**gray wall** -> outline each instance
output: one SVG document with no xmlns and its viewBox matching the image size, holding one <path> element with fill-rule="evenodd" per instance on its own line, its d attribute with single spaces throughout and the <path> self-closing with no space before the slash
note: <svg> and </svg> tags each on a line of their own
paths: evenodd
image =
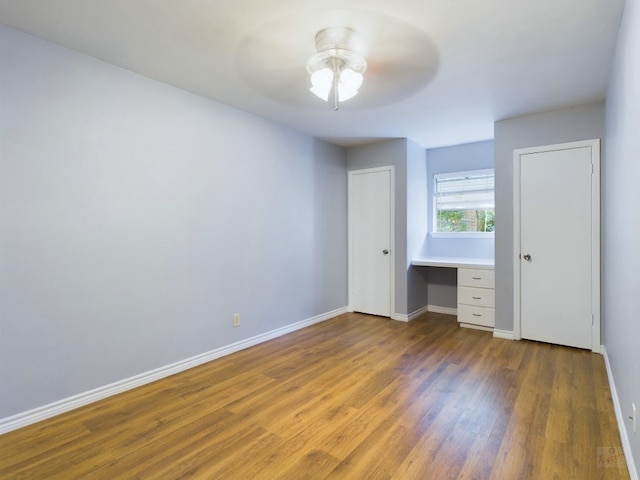
<svg viewBox="0 0 640 480">
<path fill-rule="evenodd" d="M 265 120 L 151 80 L 0 25 L 0 309 L 0 419 L 347 306 L 346 151 Z M 241 327 L 232 329 L 232 313 L 241 313 Z"/>
<path fill-rule="evenodd" d="M 456 269 L 411 267 L 411 259 L 421 256 L 441 256 L 493 258 L 493 240 L 477 239 L 429 239 L 427 235 L 432 205 L 430 196 L 433 174 L 445 172 L 492 168 L 494 160 L 493 141 L 486 141 L 425 151 L 422 147 L 407 139 L 395 139 L 348 149 L 347 167 L 348 171 L 391 165 L 395 166 L 395 240 L 396 244 L 395 269 L 396 280 L 395 293 L 396 299 L 395 314 L 410 315 L 429 305 L 457 308 Z"/>
<path fill-rule="evenodd" d="M 395 308 L 393 314 L 407 315 L 407 205 L 406 201 L 407 195 L 407 139 L 394 139 L 357 147 L 349 148 L 347 152 L 347 167 L 348 171 L 394 165 L 395 185 L 395 258 Z"/>
<path fill-rule="evenodd" d="M 426 181 L 427 171 L 426 151 L 420 145 L 408 140 L 407 145 L 407 257 L 406 261 L 407 277 L 407 311 L 411 314 L 420 310 L 428 304 L 428 277 L 425 267 L 411 267 L 411 259 L 420 256 L 427 233 L 427 225 L 428 213 L 427 209 L 428 199 L 428 190 Z"/>
<path fill-rule="evenodd" d="M 493 140 L 427 150 L 427 187 L 430 193 L 433 187 L 433 178 L 435 174 L 463 171 L 489 169 L 494 167 L 494 147 Z M 427 236 L 420 255 L 434 257 L 481 258 L 494 258 L 494 238 L 435 238 Z M 423 268 L 428 276 L 429 305 L 451 308 L 457 308 L 457 276 L 455 268 Z M 433 197 L 428 195 L 428 227 L 431 232 L 433 223 Z"/>
<path fill-rule="evenodd" d="M 427 182 L 429 190 L 433 188 L 435 174 L 475 170 L 490 169 L 494 168 L 494 141 L 485 141 L 427 150 Z M 494 258 L 494 238 L 485 239 L 473 238 L 434 238 L 429 236 L 425 244 L 423 254 L 426 256 L 468 258 Z M 428 198 L 429 232 L 433 230 L 433 198 L 430 194 Z"/>
<path fill-rule="evenodd" d="M 637 208 L 640 204 L 640 190 L 637 185 L 640 174 L 640 86 L 638 82 L 640 69 L 640 1 L 628 0 L 619 36 L 617 51 L 610 78 L 607 100 L 606 120 L 607 160 L 604 166 L 603 199 L 603 311 L 605 343 L 626 428 L 634 458 L 636 471 L 640 471 L 640 432 L 633 434 L 628 418 L 631 414 L 631 403 L 634 402 L 638 410 L 636 415 L 640 416 L 640 327 L 637 298 L 640 288 L 639 268 L 640 264 L 640 226 Z"/>
<path fill-rule="evenodd" d="M 425 150 L 413 141 L 406 139 L 393 139 L 348 149 L 347 154 L 347 167 L 349 171 L 393 165 L 395 174 L 395 299 L 395 306 L 393 314 L 404 316 L 410 315 L 427 305 L 427 281 L 424 273 L 410 266 L 412 258 L 420 253 L 426 233 L 426 211 L 427 187 L 425 182 L 426 174 L 426 157 Z"/>
<path fill-rule="evenodd" d="M 496 329 L 513 331 L 513 153 L 513 149 L 555 144 L 604 137 L 605 125 L 604 102 L 557 111 L 502 120 L 495 123 L 495 138 L 496 210 L 495 258 L 496 274 Z M 602 154 L 602 164 L 606 163 Z"/>
</svg>

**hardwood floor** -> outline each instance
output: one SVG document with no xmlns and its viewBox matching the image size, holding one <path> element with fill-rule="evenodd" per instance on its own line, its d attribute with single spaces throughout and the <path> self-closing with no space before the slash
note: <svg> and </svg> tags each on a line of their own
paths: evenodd
<svg viewBox="0 0 640 480">
<path fill-rule="evenodd" d="M 628 479 L 602 357 L 586 351 L 538 343 L 495 339 L 490 333 L 458 328 L 455 317 L 429 313 L 407 324 L 371 316 L 347 314 L 34 425 L 0 436 L 0 478 L 5 479 L 168 479 L 191 478 L 214 479 L 499 479 Z"/>
</svg>

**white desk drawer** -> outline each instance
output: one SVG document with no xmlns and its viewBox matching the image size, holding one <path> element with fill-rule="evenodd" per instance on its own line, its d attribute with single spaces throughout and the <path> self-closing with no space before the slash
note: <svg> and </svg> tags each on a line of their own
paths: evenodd
<svg viewBox="0 0 640 480">
<path fill-rule="evenodd" d="M 459 286 L 458 289 L 458 304 L 463 304 L 487 307 L 493 308 L 495 304 L 495 290 L 491 289 Z"/>
<path fill-rule="evenodd" d="M 458 322 L 495 328 L 495 312 L 494 308 L 468 305 L 458 305 Z"/>
<path fill-rule="evenodd" d="M 495 271 L 491 269 L 458 269 L 458 285 L 467 286 L 487 288 L 494 288 L 495 280 Z"/>
</svg>

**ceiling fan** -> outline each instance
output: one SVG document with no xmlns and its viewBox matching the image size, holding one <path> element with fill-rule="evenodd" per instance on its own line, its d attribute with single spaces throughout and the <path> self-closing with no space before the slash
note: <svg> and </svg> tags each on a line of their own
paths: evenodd
<svg viewBox="0 0 640 480">
<path fill-rule="evenodd" d="M 252 88 L 275 101 L 299 108 L 327 109 L 327 100 L 334 107 L 352 97 L 343 107 L 350 110 L 370 109 L 394 103 L 413 95 L 425 87 L 435 77 L 439 62 L 437 49 L 425 31 L 403 20 L 380 13 L 363 10 L 318 9 L 314 10 L 304 9 L 260 24 L 242 39 L 236 56 L 238 69 L 243 80 Z"/>
</svg>

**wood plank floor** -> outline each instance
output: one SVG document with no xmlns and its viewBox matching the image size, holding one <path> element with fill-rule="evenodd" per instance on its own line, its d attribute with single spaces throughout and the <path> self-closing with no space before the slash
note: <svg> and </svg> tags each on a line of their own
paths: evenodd
<svg viewBox="0 0 640 480">
<path fill-rule="evenodd" d="M 457 479 L 500 480 L 523 479 L 628 479 L 602 357 L 591 352 L 531 342 L 496 339 L 490 333 L 459 328 L 454 317 L 429 313 L 407 324 L 360 314 L 347 314 L 148 385 L 16 431 L 0 436 L 0 479 L 183 479 Z"/>
</svg>

